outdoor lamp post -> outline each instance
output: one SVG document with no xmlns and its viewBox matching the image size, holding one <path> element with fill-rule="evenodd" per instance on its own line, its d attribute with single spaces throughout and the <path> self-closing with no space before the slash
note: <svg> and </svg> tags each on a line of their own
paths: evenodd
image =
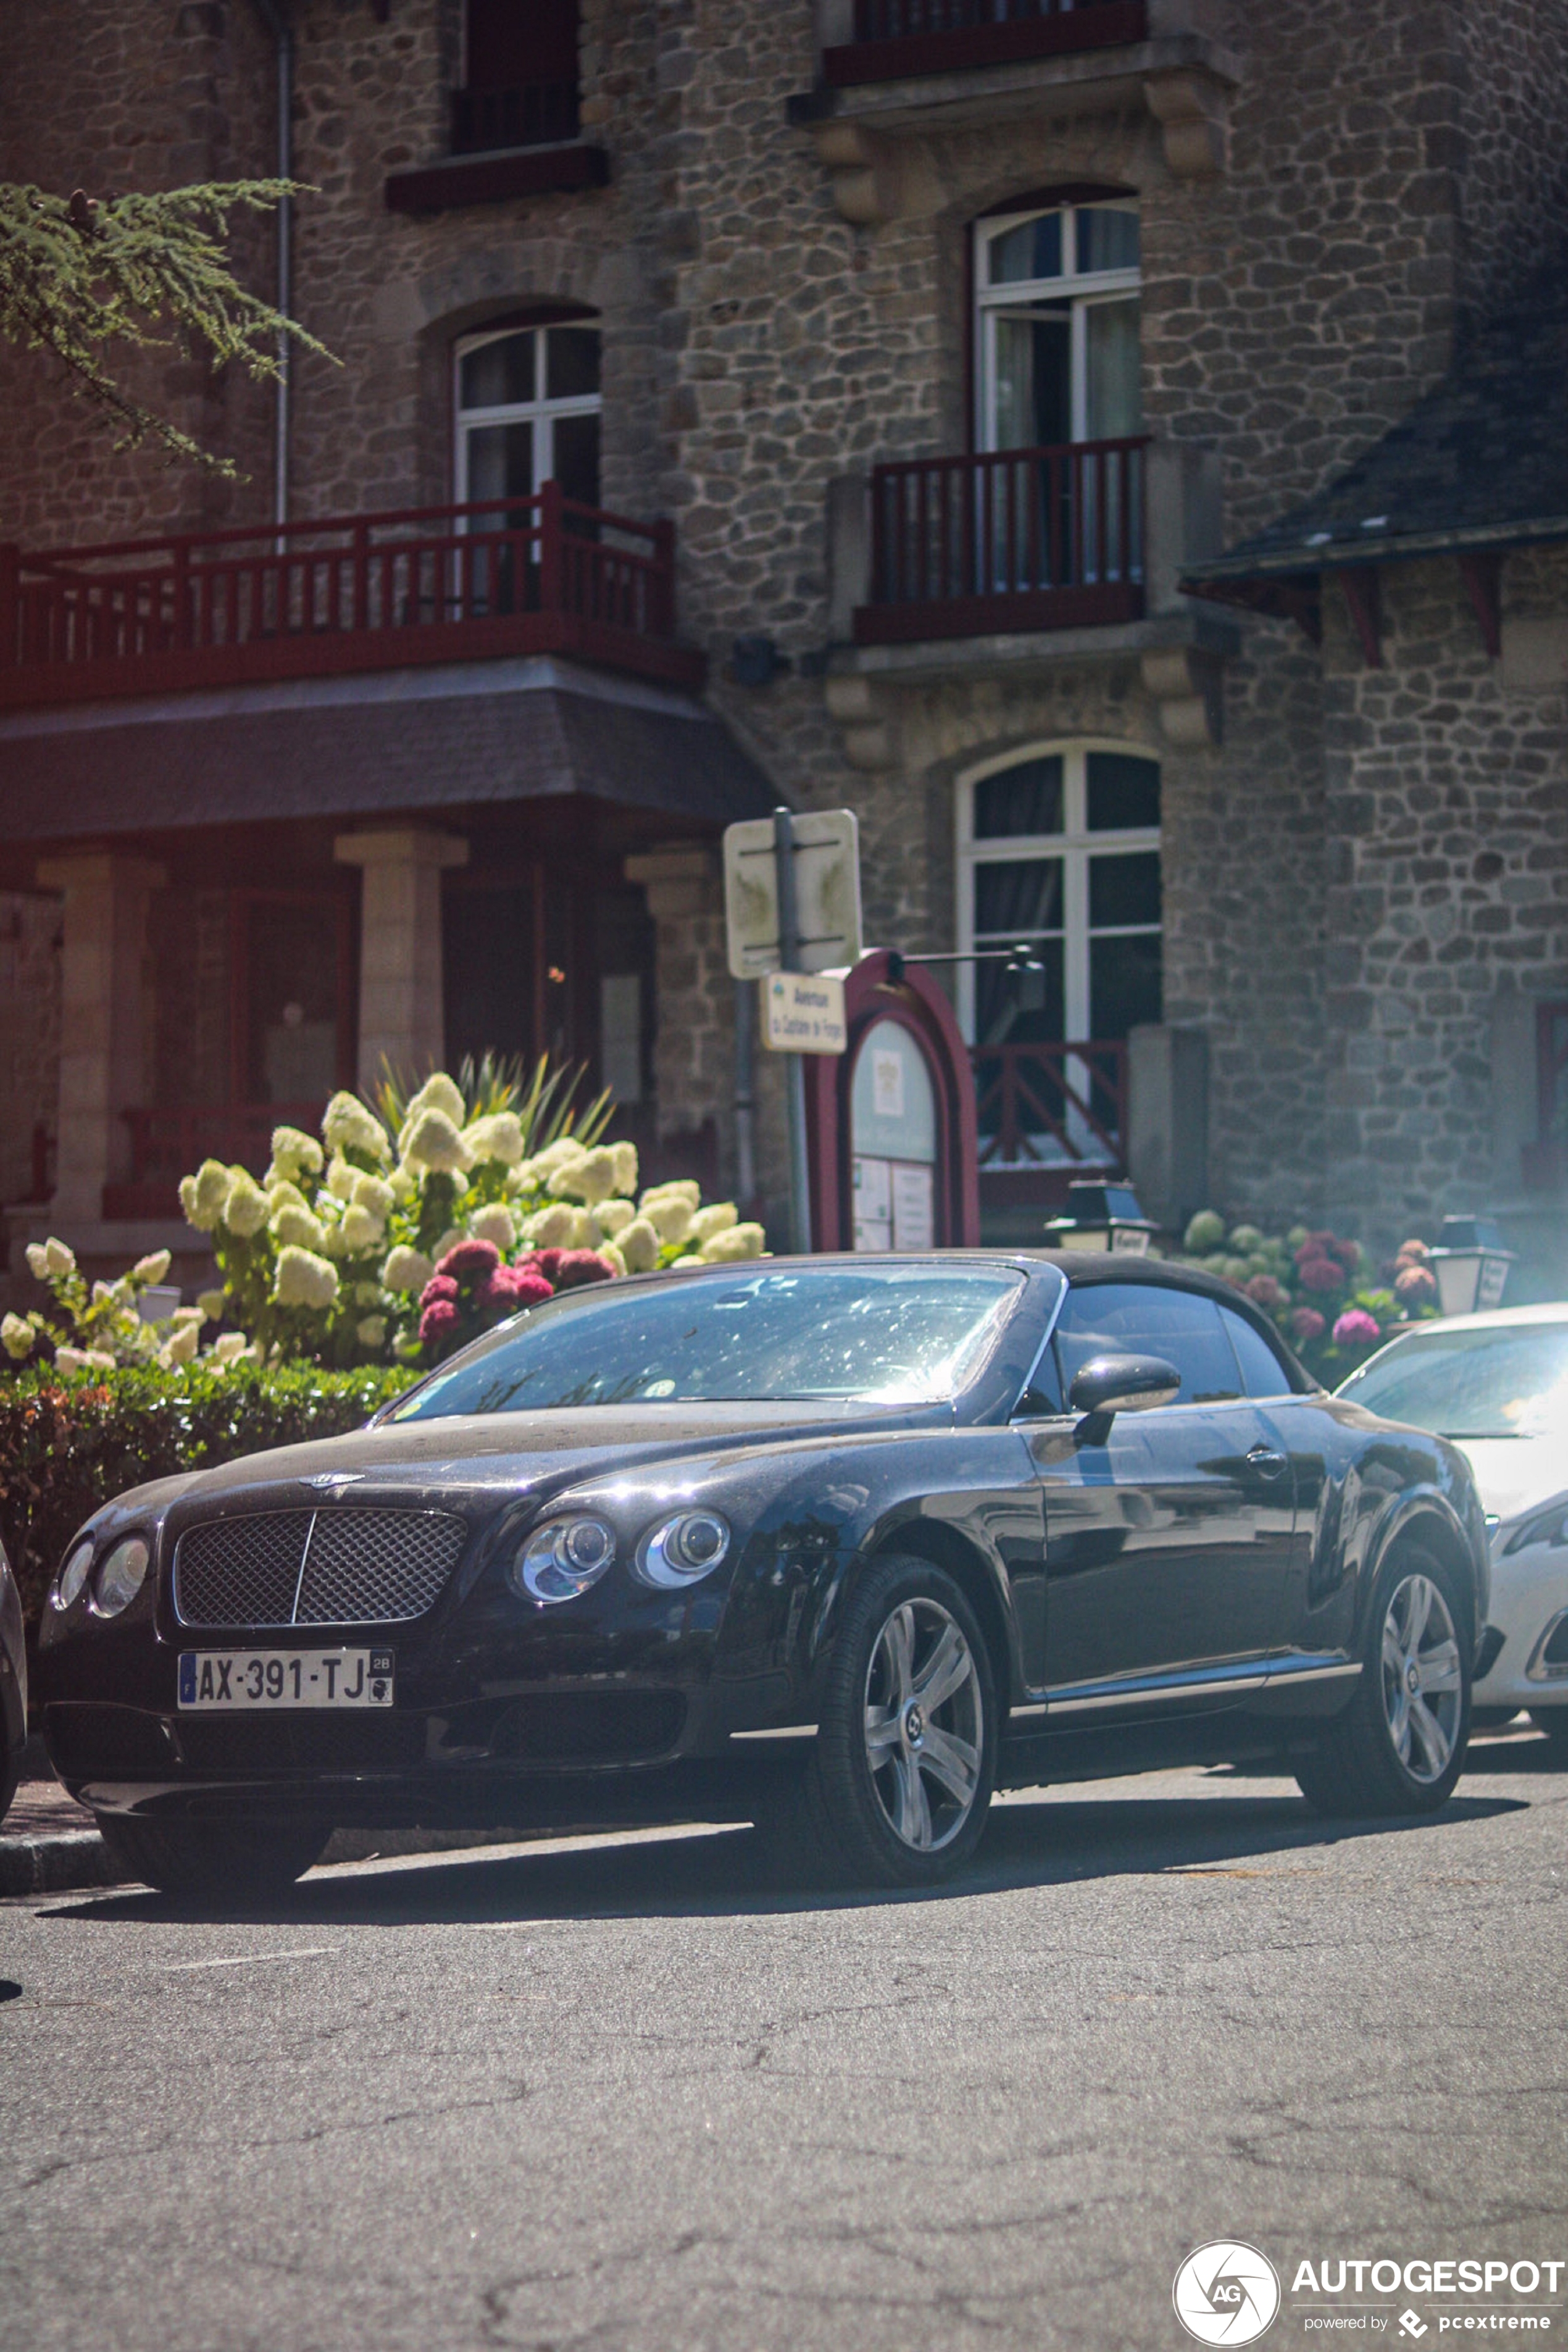
<svg viewBox="0 0 1568 2352">
<path fill-rule="evenodd" d="M 1445 1216 L 1438 1243 L 1427 1259 L 1438 1283 L 1441 1313 L 1445 1318 L 1488 1311 L 1500 1306 L 1514 1255 L 1504 1244 L 1496 1221 L 1469 1215 Z"/>
<path fill-rule="evenodd" d="M 1144 1216 L 1131 1185 L 1096 1181 L 1070 1181 L 1067 1213 L 1048 1222 L 1045 1231 L 1053 1246 L 1139 1255 L 1147 1255 L 1156 1224 Z"/>
</svg>

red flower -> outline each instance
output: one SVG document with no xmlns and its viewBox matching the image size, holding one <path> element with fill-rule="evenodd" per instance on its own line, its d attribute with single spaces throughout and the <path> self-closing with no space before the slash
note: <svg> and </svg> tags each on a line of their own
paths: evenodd
<svg viewBox="0 0 1568 2352">
<path fill-rule="evenodd" d="M 1338 1260 L 1321 1255 L 1300 1265 L 1300 1279 L 1306 1288 L 1321 1293 L 1331 1293 L 1341 1288 L 1344 1280 L 1344 1270 Z"/>
<path fill-rule="evenodd" d="M 552 1295 L 552 1286 L 544 1276 L 530 1268 L 514 1269 L 512 1289 L 514 1303 L 519 1309 L 535 1305 Z"/>
<path fill-rule="evenodd" d="M 1439 1293 L 1436 1278 L 1424 1265 L 1406 1262 L 1397 1275 L 1394 1286 L 1396 1296 L 1406 1307 L 1435 1300 Z"/>
<path fill-rule="evenodd" d="M 557 1291 L 615 1278 L 615 1268 L 606 1258 L 590 1250 L 568 1250 L 558 1253 L 546 1253 L 558 1255 L 558 1263 L 553 1275 L 553 1286 Z"/>
<path fill-rule="evenodd" d="M 464 1279 L 481 1280 L 500 1264 L 500 1251 L 494 1244 L 486 1240 L 469 1238 L 457 1244 L 437 1264 L 437 1274 L 453 1278 L 460 1283 Z"/>
<path fill-rule="evenodd" d="M 1294 1310 L 1289 1318 L 1289 1328 L 1294 1338 L 1302 1342 L 1314 1340 L 1321 1337 L 1327 1327 L 1324 1317 L 1313 1308 L 1303 1307 Z"/>
<path fill-rule="evenodd" d="M 420 1304 L 423 1308 L 440 1301 L 457 1302 L 460 1296 L 458 1283 L 448 1276 L 435 1273 L 429 1279 L 421 1294 Z"/>
<path fill-rule="evenodd" d="M 531 1268 L 513 1268 L 500 1264 L 475 1291 L 475 1304 L 482 1309 L 495 1309 L 505 1315 L 510 1315 L 552 1295 L 552 1287 L 544 1278 Z"/>
<path fill-rule="evenodd" d="M 1361 1245 L 1353 1240 L 1331 1240 L 1328 1255 L 1337 1259 L 1349 1271 L 1353 1272 L 1359 1267 L 1362 1258 Z"/>
<path fill-rule="evenodd" d="M 1284 1302 L 1285 1293 L 1277 1278 L 1266 1274 L 1252 1276 L 1245 1285 L 1245 1294 L 1256 1303 L 1267 1310 L 1273 1310 Z"/>
<path fill-rule="evenodd" d="M 568 1254 L 559 1247 L 547 1247 L 533 1254 L 533 1263 L 537 1270 L 552 1286 L 556 1286 L 558 1272 L 562 1259 Z"/>
<path fill-rule="evenodd" d="M 419 1329 L 421 1346 L 435 1347 L 456 1331 L 460 1321 L 458 1307 L 449 1300 L 439 1297 L 423 1309 Z"/>
</svg>

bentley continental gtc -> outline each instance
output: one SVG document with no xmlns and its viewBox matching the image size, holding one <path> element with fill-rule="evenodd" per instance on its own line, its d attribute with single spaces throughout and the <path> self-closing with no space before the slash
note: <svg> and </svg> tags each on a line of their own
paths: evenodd
<svg viewBox="0 0 1568 2352">
<path fill-rule="evenodd" d="M 570 1826 L 700 1820 L 756 1822 L 763 1853 L 833 1880 L 920 1887 L 962 1866 L 982 1836 L 993 1791 L 1193 1761 L 1272 1758 L 1321 1811 L 1398 1815 L 1442 1806 L 1464 1762 L 1476 1645 L 1489 1619 L 1488 1542 L 1469 1466 L 1452 1444 L 1319 1391 L 1250 1302 L 1205 1274 L 1108 1254 L 966 1252 L 768 1261 L 629 1280 L 543 1302 L 444 1363 L 360 1432 L 142 1486 L 98 1510 L 70 1543 L 46 1608 L 39 1668 L 47 1751 L 128 1873 L 167 1890 L 241 1893 L 303 1873 L 334 1826 Z"/>
</svg>

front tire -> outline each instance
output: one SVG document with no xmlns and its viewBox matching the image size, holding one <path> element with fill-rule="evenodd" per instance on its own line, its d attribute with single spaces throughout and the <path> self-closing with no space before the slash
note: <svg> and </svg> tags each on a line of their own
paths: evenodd
<svg viewBox="0 0 1568 2352">
<path fill-rule="evenodd" d="M 1531 1720 L 1537 1729 L 1546 1736 L 1555 1763 L 1568 1767 L 1568 1704 L 1563 1706 L 1534 1707 L 1531 1711 Z"/>
<path fill-rule="evenodd" d="M 1416 1543 L 1400 1544 L 1380 1573 L 1372 1608 L 1363 1672 L 1351 1702 L 1327 1729 L 1315 1755 L 1300 1759 L 1294 1769 L 1303 1794 L 1316 1811 L 1328 1815 L 1370 1818 L 1433 1812 L 1446 1803 L 1463 1768 L 1469 1727 L 1471 1668 L 1468 1640 L 1458 1633 L 1468 1618 L 1457 1579 L 1445 1561 Z"/>
<path fill-rule="evenodd" d="M 997 1717 L 994 1673 L 986 1643 L 967 1595 L 948 1572 L 919 1559 L 889 1555 L 872 1563 L 847 1606 L 826 1675 L 812 1755 L 794 1784 L 780 1790 L 760 1826 L 772 1854 L 791 1875 L 859 1885 L 917 1888 L 941 1884 L 969 1861 L 984 1831 L 995 1778 Z"/>
<path fill-rule="evenodd" d="M 136 1817 L 99 1813 L 96 1818 L 112 1864 L 127 1878 L 142 1881 L 161 1892 L 184 1897 L 225 1898 L 240 1904 L 285 1892 L 319 1859 L 328 1832 L 317 1824 L 279 1827 L 237 1823 L 224 1825 L 160 1822 Z"/>
</svg>

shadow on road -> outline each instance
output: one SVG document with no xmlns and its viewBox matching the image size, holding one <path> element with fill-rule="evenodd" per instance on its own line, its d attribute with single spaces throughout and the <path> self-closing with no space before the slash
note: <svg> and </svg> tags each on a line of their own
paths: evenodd
<svg viewBox="0 0 1568 2352">
<path fill-rule="evenodd" d="M 1448 1829 L 1528 1808 L 1525 1798 L 1457 1796 L 1438 1817 L 1373 1822 L 1323 1821 L 1292 1793 L 1219 1794 L 1212 1779 L 1200 1797 L 1130 1793 L 1124 1798 L 1011 1795 L 998 1802 L 973 1867 L 929 1894 L 780 1889 L 759 1886 L 753 1835 L 745 1827 L 546 1845 L 534 1852 L 467 1853 L 405 1864 L 355 1865 L 314 1873 L 284 1897 L 184 1903 L 142 1892 L 110 1895 L 49 1906 L 51 1916 L 112 1920 L 269 1919 L 292 1925 L 489 1923 L 578 1917 L 748 1915 L 930 1902 L 1123 1876 L 1162 1876 Z"/>
</svg>

